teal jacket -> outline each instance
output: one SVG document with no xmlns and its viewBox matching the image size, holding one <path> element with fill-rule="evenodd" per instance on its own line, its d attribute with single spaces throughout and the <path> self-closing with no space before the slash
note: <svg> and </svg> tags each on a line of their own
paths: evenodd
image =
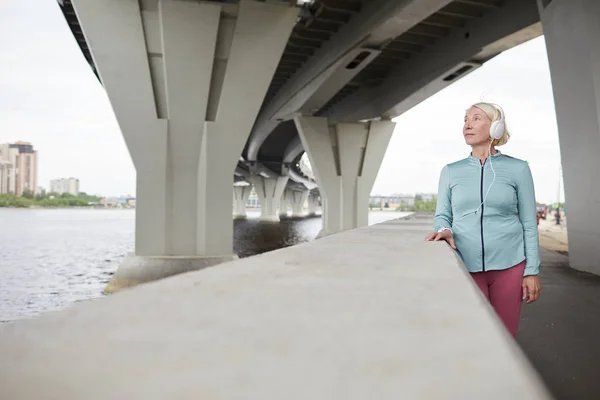
<svg viewBox="0 0 600 400">
<path fill-rule="evenodd" d="M 445 166 L 440 176 L 436 211 L 434 221 L 434 230 L 446 227 L 452 230 L 457 250 L 469 272 L 477 272 L 507 269 L 526 260 L 525 275 L 537 275 L 540 267 L 539 244 L 534 186 L 531 172 L 527 162 L 497 152 L 482 164 L 478 158 L 472 156 Z M 494 177 L 492 166 L 495 171 L 496 177 L 484 205 L 479 208 Z"/>
</svg>

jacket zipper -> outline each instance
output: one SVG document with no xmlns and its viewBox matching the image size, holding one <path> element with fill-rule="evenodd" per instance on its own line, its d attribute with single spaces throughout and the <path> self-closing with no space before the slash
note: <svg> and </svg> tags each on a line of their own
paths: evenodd
<svg viewBox="0 0 600 400">
<path fill-rule="evenodd" d="M 483 187 L 484 171 L 484 167 L 487 160 L 486 158 L 481 166 L 481 170 L 480 191 L 480 200 L 482 204 L 481 206 L 480 227 L 481 235 L 482 257 L 482 269 L 484 273 L 486 271 L 485 266 L 485 253 L 484 246 L 483 223 L 483 215 L 484 211 L 483 196 Z"/>
</svg>

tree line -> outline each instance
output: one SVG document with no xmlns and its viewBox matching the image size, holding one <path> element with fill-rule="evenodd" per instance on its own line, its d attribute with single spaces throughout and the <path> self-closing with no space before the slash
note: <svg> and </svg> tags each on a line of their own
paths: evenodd
<svg viewBox="0 0 600 400">
<path fill-rule="evenodd" d="M 80 193 L 76 196 L 66 193 L 61 194 L 55 193 L 50 193 L 42 192 L 35 195 L 32 191 L 26 190 L 21 197 L 13 194 L 4 194 L 0 195 L 0 207 L 14 207 L 18 208 L 41 207 L 82 207 L 97 204 L 101 199 L 100 197 L 89 195 L 84 192 Z"/>
</svg>

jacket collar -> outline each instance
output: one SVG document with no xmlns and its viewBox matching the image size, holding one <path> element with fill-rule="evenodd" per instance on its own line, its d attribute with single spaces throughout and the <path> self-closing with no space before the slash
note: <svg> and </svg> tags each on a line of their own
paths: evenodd
<svg viewBox="0 0 600 400">
<path fill-rule="evenodd" d="M 480 159 L 476 157 L 472 156 L 472 153 L 469 153 L 468 160 L 476 162 L 479 165 L 481 165 Z M 503 155 L 502 154 L 501 151 L 496 149 L 496 153 L 490 156 L 494 159 L 498 158 Z"/>
</svg>

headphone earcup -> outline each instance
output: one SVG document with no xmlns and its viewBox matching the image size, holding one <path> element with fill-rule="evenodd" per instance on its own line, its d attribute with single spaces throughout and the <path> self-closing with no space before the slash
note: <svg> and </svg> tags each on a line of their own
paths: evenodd
<svg viewBox="0 0 600 400">
<path fill-rule="evenodd" d="M 490 136 L 494 139 L 500 139 L 503 135 L 505 129 L 505 125 L 503 120 L 498 120 L 500 121 L 494 121 L 491 123 L 490 130 Z"/>
</svg>

